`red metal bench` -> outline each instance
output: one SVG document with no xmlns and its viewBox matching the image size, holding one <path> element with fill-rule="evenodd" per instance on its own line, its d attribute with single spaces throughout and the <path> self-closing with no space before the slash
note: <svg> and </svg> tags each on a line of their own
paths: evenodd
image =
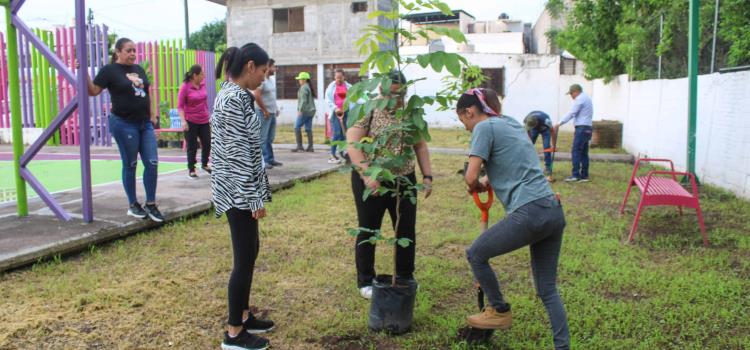
<svg viewBox="0 0 750 350">
<path fill-rule="evenodd" d="M 632 243 L 636 231 L 642 210 L 646 206 L 664 206 L 668 205 L 677 206 L 682 216 L 682 207 L 695 208 L 703 240 L 704 246 L 708 246 L 709 243 L 705 229 L 703 217 L 699 202 L 699 198 L 696 181 L 694 175 L 686 172 L 675 172 L 673 162 L 667 159 L 655 159 L 643 158 L 636 161 L 620 211 L 622 215 L 633 186 L 637 186 L 642 194 L 628 239 Z M 641 162 L 656 162 L 669 163 L 671 171 L 649 171 L 646 176 L 636 176 Z M 677 175 L 689 178 L 692 191 L 692 193 L 685 189 L 677 180 Z"/>
</svg>

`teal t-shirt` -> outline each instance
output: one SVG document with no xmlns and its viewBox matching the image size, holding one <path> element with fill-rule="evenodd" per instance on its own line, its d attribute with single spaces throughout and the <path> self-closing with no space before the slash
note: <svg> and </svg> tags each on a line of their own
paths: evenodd
<svg viewBox="0 0 750 350">
<path fill-rule="evenodd" d="M 522 125 L 511 117 L 505 116 L 501 117 L 491 117 L 475 125 L 472 135 L 470 155 L 482 158 L 485 162 L 485 167 L 488 177 L 497 197 L 502 203 L 507 213 L 511 213 L 520 207 L 528 203 L 554 194 L 545 178 L 535 149 Z"/>
</svg>

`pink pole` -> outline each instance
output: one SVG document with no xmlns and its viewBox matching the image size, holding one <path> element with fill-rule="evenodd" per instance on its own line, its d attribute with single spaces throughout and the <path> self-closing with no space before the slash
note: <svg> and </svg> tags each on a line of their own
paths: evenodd
<svg viewBox="0 0 750 350">
<path fill-rule="evenodd" d="M 71 71 L 77 71 L 76 68 L 77 57 L 76 46 L 78 43 L 76 39 L 76 35 L 75 28 L 69 28 L 70 36 L 71 40 L 70 41 L 72 45 L 70 46 L 72 59 L 71 62 Z M 79 125 L 80 121 L 79 117 L 80 113 L 80 108 L 77 108 L 73 116 L 73 128 L 71 131 L 73 135 L 74 142 L 75 146 L 80 144 L 80 137 L 79 133 L 80 127 Z M 70 84 L 71 92 L 71 96 L 76 96 L 74 84 Z M 79 44 L 85 46 L 85 40 Z M 85 35 L 82 37 L 85 38 Z"/>
<path fill-rule="evenodd" d="M 7 84 L 8 78 L 6 56 L 6 45 L 4 39 L 4 35 L 0 32 L 0 127 L 7 128 L 11 127 L 9 117 L 10 115 L 8 103 L 8 88 Z"/>
</svg>

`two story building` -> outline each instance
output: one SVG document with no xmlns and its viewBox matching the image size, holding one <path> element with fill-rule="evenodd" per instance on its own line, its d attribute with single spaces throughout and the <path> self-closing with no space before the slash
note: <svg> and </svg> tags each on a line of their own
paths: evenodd
<svg viewBox="0 0 750 350">
<path fill-rule="evenodd" d="M 333 79 L 333 71 L 339 67 L 345 71 L 349 82 L 353 83 L 359 80 L 358 72 L 365 57 L 360 56 L 355 44 L 366 26 L 375 24 L 393 25 L 382 18 L 368 19 L 368 13 L 377 10 L 390 11 L 392 2 L 388 0 L 314 0 L 310 1 L 290 0 L 209 0 L 227 6 L 227 37 L 229 46 L 240 46 L 249 42 L 255 42 L 268 51 L 269 55 L 275 59 L 278 69 L 276 78 L 278 96 L 282 110 L 280 117 L 280 123 L 291 123 L 295 117 L 297 82 L 293 79 L 301 70 L 311 73 L 313 87 L 318 98 L 318 115 L 323 116 L 325 112 L 324 95 L 325 88 Z M 323 123 L 323 118 L 317 118 L 316 123 Z"/>
</svg>

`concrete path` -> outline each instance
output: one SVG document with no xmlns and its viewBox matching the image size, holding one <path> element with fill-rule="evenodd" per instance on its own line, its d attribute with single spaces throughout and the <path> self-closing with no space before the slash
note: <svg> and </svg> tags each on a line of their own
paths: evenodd
<svg viewBox="0 0 750 350">
<path fill-rule="evenodd" d="M 609 162 L 630 163 L 630 164 L 634 163 L 634 156 L 627 154 L 614 154 L 592 153 L 588 153 L 591 161 Z M 429 152 L 439 154 L 462 155 L 468 155 L 469 149 L 444 148 L 431 147 Z M 555 152 L 555 162 L 562 161 L 571 161 L 572 159 L 571 153 L 567 152 Z M 543 153 L 539 154 L 540 159 L 543 159 Z"/>
<path fill-rule="evenodd" d="M 82 221 L 80 189 L 55 193 L 55 197 L 74 218 L 68 222 L 59 221 L 39 198 L 29 199 L 30 216 L 23 218 L 17 218 L 15 202 L 0 203 L 0 271 L 28 265 L 49 257 L 85 250 L 91 245 L 127 236 L 159 225 L 147 220 L 137 220 L 126 215 L 127 201 L 120 181 L 113 183 L 95 186 L 93 192 L 95 222 L 86 224 Z M 157 193 L 157 202 L 167 222 L 204 213 L 211 209 L 209 175 L 201 173 L 198 180 L 188 178 L 187 170 L 160 175 Z M 293 186 L 295 182 L 310 180 L 336 170 L 339 166 L 327 164 L 328 154 L 321 145 L 316 153 L 293 154 L 282 147 L 277 150 L 276 156 L 283 166 L 269 170 L 269 177 L 274 190 Z M 43 149 L 45 156 L 39 159 L 77 159 L 77 147 L 49 147 Z M 116 148 L 93 148 L 92 159 L 119 159 Z M 160 159 L 185 160 L 183 150 L 160 149 Z M 139 180 L 137 192 L 142 203 L 144 195 L 142 184 Z M 9 153 L 8 145 L 2 145 L 0 153 Z"/>
</svg>

